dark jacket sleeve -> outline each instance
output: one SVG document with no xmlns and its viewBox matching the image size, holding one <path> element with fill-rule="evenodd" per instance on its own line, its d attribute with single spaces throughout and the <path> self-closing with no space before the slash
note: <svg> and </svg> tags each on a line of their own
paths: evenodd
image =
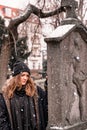
<svg viewBox="0 0 87 130">
<path fill-rule="evenodd" d="M 38 87 L 38 91 L 39 99 L 38 103 L 39 105 L 39 112 L 40 116 L 41 126 L 42 129 L 40 130 L 45 130 L 47 126 L 48 120 L 48 104 L 47 100 L 48 100 L 45 92 L 42 88 Z"/>
<path fill-rule="evenodd" d="M 9 119 L 8 114 L 8 113 L 4 99 L 2 94 L 0 92 L 0 130 L 11 130 L 10 127 Z"/>
</svg>

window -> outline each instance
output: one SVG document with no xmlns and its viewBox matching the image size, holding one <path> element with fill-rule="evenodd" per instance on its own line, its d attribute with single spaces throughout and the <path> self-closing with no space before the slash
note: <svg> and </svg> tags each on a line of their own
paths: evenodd
<svg viewBox="0 0 87 130">
<path fill-rule="evenodd" d="M 5 8 L 5 15 L 9 17 L 11 17 L 11 11 L 13 11 L 9 8 Z"/>
</svg>

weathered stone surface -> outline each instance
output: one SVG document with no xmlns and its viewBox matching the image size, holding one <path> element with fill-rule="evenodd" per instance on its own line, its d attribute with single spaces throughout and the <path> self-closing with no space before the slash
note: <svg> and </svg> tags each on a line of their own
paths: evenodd
<svg viewBox="0 0 87 130">
<path fill-rule="evenodd" d="M 47 43 L 47 54 L 48 60 L 47 64 L 48 80 L 48 117 L 49 117 L 47 130 L 86 130 L 87 128 L 87 29 L 77 18 L 75 12 L 75 10 L 77 6 L 75 0 L 62 0 L 62 4 L 66 9 L 66 19 L 62 21 L 59 27 L 55 29 L 53 33 L 46 38 L 44 39 Z"/>
<path fill-rule="evenodd" d="M 47 42 L 48 64 L 48 104 L 49 118 L 49 122 L 47 130 L 85 130 L 87 126 L 87 78 L 87 44 L 86 39 L 87 33 L 86 28 L 79 27 L 71 24 L 71 26 L 68 25 L 70 27 L 67 31 L 65 30 L 64 29 L 65 33 L 60 30 L 60 34 L 59 32 L 57 33 L 58 30 L 54 31 L 50 36 L 44 40 Z M 83 36 L 80 32 L 80 28 L 82 30 L 83 34 Z M 61 29 L 63 28 L 61 27 L 57 27 Z M 66 25 L 63 25 L 63 27 L 66 26 Z"/>
<path fill-rule="evenodd" d="M 65 7 L 66 12 L 66 16 L 67 18 L 72 17 L 73 18 L 77 18 L 76 13 L 75 11 L 78 6 L 78 2 L 74 0 L 61 0 L 61 6 L 64 7 Z"/>
</svg>

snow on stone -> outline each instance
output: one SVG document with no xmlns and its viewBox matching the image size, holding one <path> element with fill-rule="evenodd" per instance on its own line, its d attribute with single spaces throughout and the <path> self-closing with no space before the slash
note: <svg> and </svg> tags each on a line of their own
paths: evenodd
<svg viewBox="0 0 87 130">
<path fill-rule="evenodd" d="M 75 25 L 76 24 L 70 24 L 66 25 L 61 25 L 52 32 L 51 35 L 48 36 L 48 38 L 51 37 L 51 38 L 62 37 L 72 29 Z"/>
<path fill-rule="evenodd" d="M 49 128 L 51 129 L 54 130 L 52 129 L 57 130 L 63 130 L 63 128 L 61 127 L 54 126 Z"/>
</svg>

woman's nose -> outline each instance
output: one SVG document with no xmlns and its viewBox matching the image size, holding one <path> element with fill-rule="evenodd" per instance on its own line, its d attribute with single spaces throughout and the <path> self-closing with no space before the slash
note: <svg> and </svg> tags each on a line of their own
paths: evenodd
<svg viewBox="0 0 87 130">
<path fill-rule="evenodd" d="M 24 79 L 27 79 L 27 76 L 24 76 Z"/>
</svg>

